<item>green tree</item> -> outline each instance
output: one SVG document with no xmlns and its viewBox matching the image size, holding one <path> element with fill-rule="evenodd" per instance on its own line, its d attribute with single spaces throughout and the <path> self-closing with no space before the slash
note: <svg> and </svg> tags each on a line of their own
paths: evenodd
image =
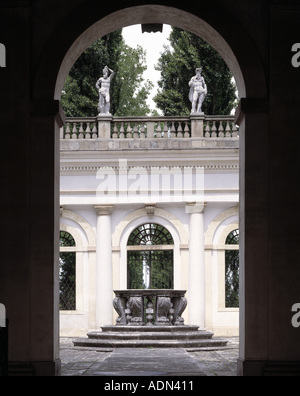
<svg viewBox="0 0 300 396">
<path fill-rule="evenodd" d="M 102 75 L 103 68 L 107 65 L 118 74 L 118 64 L 121 51 L 120 45 L 123 41 L 122 30 L 118 30 L 98 40 L 87 49 L 79 58 L 73 66 L 66 81 L 63 91 L 61 100 L 66 116 L 73 117 L 79 116 L 83 117 L 96 116 L 99 99 L 99 95 L 95 85 L 97 81 Z M 120 93 L 120 87 L 117 80 L 113 80 L 111 88 L 113 94 L 111 100 L 111 108 L 113 112 L 118 108 Z"/>
<path fill-rule="evenodd" d="M 119 30 L 98 40 L 83 53 L 72 68 L 65 84 L 62 95 L 62 103 L 66 116 L 71 117 L 93 117 L 97 115 L 97 110 L 99 99 L 99 95 L 95 85 L 97 81 L 102 75 L 102 71 L 106 65 L 115 71 L 115 75 L 111 84 L 111 113 L 120 116 L 146 116 L 150 111 L 146 102 L 153 84 L 149 81 L 144 82 L 143 74 L 147 67 L 145 63 L 145 51 L 140 47 L 133 49 L 126 45 L 122 36 L 122 30 Z"/>
<path fill-rule="evenodd" d="M 161 72 L 161 79 L 158 84 L 160 89 L 154 100 L 158 108 L 162 110 L 165 116 L 188 115 L 191 111 L 191 104 L 189 100 L 189 81 L 195 74 L 195 69 L 201 67 L 203 70 L 202 74 L 208 87 L 208 92 L 203 105 L 203 110 L 206 114 L 215 115 L 223 115 L 230 114 L 235 105 L 236 97 L 236 90 L 235 85 L 232 81 L 232 74 L 222 58 L 209 44 L 200 38 L 186 31 L 173 27 L 170 37 L 170 46 L 165 46 L 156 69 Z"/>
<path fill-rule="evenodd" d="M 147 69 L 146 60 L 146 53 L 140 45 L 135 49 L 131 48 L 123 42 L 120 46 L 121 52 L 118 65 L 119 72 L 116 77 L 118 85 L 120 88 L 120 93 L 118 109 L 115 114 L 117 116 L 145 116 L 149 114 L 151 110 L 150 109 L 146 102 L 150 92 L 153 87 L 153 83 L 148 80 L 144 82 L 143 73 Z"/>
</svg>

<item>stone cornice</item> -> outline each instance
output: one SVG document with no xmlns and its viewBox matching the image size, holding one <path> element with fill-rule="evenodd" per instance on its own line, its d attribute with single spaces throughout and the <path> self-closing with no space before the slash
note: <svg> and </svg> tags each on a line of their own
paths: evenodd
<svg viewBox="0 0 300 396">
<path fill-rule="evenodd" d="M 160 151 L 176 151 L 189 150 L 193 151 L 196 150 L 219 149 L 217 150 L 239 148 L 239 137 L 233 138 L 211 138 L 207 139 L 201 138 L 194 138 L 186 139 L 182 138 L 172 139 L 96 139 L 92 140 L 78 139 L 73 139 L 61 140 L 61 152 L 65 152 L 74 151 L 78 152 L 82 151 L 85 152 L 96 151 L 107 152 L 111 155 L 112 152 L 128 151 L 150 151 L 150 153 Z"/>
<path fill-rule="evenodd" d="M 60 169 L 61 175 L 85 175 L 89 174 L 95 176 L 99 169 L 113 169 L 117 171 L 121 168 L 118 166 L 102 166 L 100 165 L 86 164 L 66 163 L 62 162 Z M 214 171 L 219 172 L 219 171 L 226 172 L 239 172 L 239 164 L 236 160 L 236 162 L 221 162 L 196 164 L 195 167 L 199 166 L 204 168 L 206 172 L 210 171 Z M 153 165 L 146 165 L 141 167 L 147 170 L 151 168 Z M 128 170 L 136 169 L 136 166 L 128 166 Z M 160 167 L 169 166 L 165 165 L 156 165 Z M 176 165 L 180 168 L 184 168 L 184 166 Z M 168 165 L 171 166 L 175 165 Z"/>
</svg>

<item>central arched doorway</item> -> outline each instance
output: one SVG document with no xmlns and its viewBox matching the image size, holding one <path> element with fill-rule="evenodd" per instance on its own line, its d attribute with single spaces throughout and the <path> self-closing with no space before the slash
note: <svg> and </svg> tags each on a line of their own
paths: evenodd
<svg viewBox="0 0 300 396">
<path fill-rule="evenodd" d="M 69 71 L 75 62 L 82 53 L 86 49 L 100 37 L 104 36 L 113 31 L 129 26 L 137 24 L 166 24 L 186 30 L 201 37 L 216 49 L 224 59 L 235 78 L 240 97 L 246 97 L 246 89 L 242 72 L 240 65 L 232 49 L 227 42 L 214 28 L 205 21 L 194 15 L 172 7 L 168 7 L 157 5 L 145 5 L 128 8 L 121 10 L 107 16 L 95 23 L 78 37 L 76 41 L 70 47 L 62 62 L 56 83 L 55 94 L 55 99 L 60 99 L 63 86 Z"/>
<path fill-rule="evenodd" d="M 261 203 L 267 201 L 268 192 L 262 178 L 255 184 L 255 191 L 260 191 L 260 198 L 255 198 L 258 194 L 252 194 L 253 185 L 251 167 L 257 165 L 257 158 L 246 153 L 246 145 L 255 146 L 251 140 L 253 129 L 259 125 L 261 131 L 266 131 L 265 135 L 261 133 L 261 145 L 265 144 L 268 129 L 267 100 L 268 94 L 265 74 L 260 57 L 251 39 L 237 20 L 233 18 L 228 9 L 219 9 L 217 14 L 210 5 L 203 5 L 197 9 L 186 4 L 181 9 L 159 5 L 145 5 L 117 10 L 115 5 L 101 3 L 92 9 L 89 3 L 77 9 L 73 8 L 72 19 L 69 14 L 61 23 L 54 32 L 37 64 L 36 70 L 33 81 L 32 98 L 34 105 L 44 114 L 43 123 L 45 133 L 53 131 L 53 115 L 56 116 L 58 111 L 58 103 L 65 80 L 72 66 L 85 49 L 100 37 L 120 28 L 136 24 L 159 23 L 172 25 L 194 33 L 210 43 L 220 54 L 224 58 L 235 78 L 242 103 L 239 110 L 240 138 L 240 170 L 241 174 L 240 197 L 240 248 L 241 256 L 240 261 L 241 271 L 240 275 L 241 345 L 241 360 L 245 356 L 246 328 L 252 320 L 252 307 L 255 302 L 247 302 L 245 291 L 246 287 L 251 288 L 253 274 L 246 274 L 246 261 L 255 261 L 257 257 L 251 248 L 254 239 L 259 235 L 266 235 L 260 239 L 259 245 L 267 244 L 267 220 L 247 229 L 248 245 L 246 239 L 246 223 L 252 223 L 256 208 L 260 208 Z M 55 168 L 59 160 L 58 128 L 56 126 L 53 136 L 53 155 L 51 159 Z M 58 179 L 53 176 L 54 189 L 56 193 L 55 204 L 57 218 L 59 212 L 58 193 L 59 195 Z M 54 342 L 58 344 L 58 331 L 57 327 L 59 311 L 53 314 Z M 267 159 L 263 165 L 260 174 L 268 172 Z M 66 26 L 73 21 L 66 36 Z M 250 199 L 245 200 L 246 194 L 253 200 L 250 206 Z M 262 318 L 261 326 L 268 326 Z M 40 132 L 41 125 L 37 125 L 37 133 Z M 257 347 L 263 346 L 263 338 Z M 260 261 L 267 259 L 262 254 Z M 57 244 L 53 242 L 54 249 L 57 249 Z M 248 305 L 250 314 L 245 311 Z M 256 302 L 259 303 L 259 295 Z"/>
<path fill-rule="evenodd" d="M 166 228 L 158 224 L 148 223 L 140 226 L 132 232 L 129 238 L 127 246 L 127 289 L 174 289 L 174 241 L 172 236 Z"/>
</svg>

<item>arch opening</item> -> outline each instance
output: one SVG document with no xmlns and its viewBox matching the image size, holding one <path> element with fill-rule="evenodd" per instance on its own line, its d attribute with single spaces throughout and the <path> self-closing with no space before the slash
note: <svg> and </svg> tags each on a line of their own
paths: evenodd
<svg viewBox="0 0 300 396">
<path fill-rule="evenodd" d="M 127 248 L 127 272 L 128 278 L 127 285 L 128 289 L 174 289 L 174 266 L 173 262 L 174 248 L 174 241 L 172 236 L 166 228 L 158 224 L 148 223 L 140 226 L 133 231 L 128 239 Z"/>
<path fill-rule="evenodd" d="M 118 11 L 107 16 L 95 23 L 81 34 L 73 43 L 65 55 L 58 74 L 56 82 L 54 99 L 60 100 L 61 95 L 64 84 L 69 72 L 76 61 L 83 52 L 99 38 L 119 29 L 137 24 L 166 24 L 180 28 L 196 35 L 208 42 L 222 57 L 228 66 L 235 79 L 240 99 L 246 96 L 246 88 L 241 68 L 237 59 L 232 49 L 223 37 L 209 24 L 199 17 L 182 10 L 175 8 L 157 5 L 145 5 L 125 9 Z"/>
<path fill-rule="evenodd" d="M 57 68 L 54 99 L 59 100 L 61 95 L 63 85 L 71 68 L 80 55 L 98 38 L 123 27 L 129 26 L 133 24 L 148 23 L 160 23 L 172 25 L 188 31 L 199 36 L 213 46 L 223 58 L 229 67 L 236 81 L 237 86 L 240 98 L 267 98 L 266 80 L 263 68 L 259 57 L 253 45 L 247 46 L 247 40 L 243 44 L 243 51 L 241 47 L 231 46 L 231 40 L 225 40 L 220 33 L 206 22 L 197 16 L 178 9 L 162 6 L 150 5 L 148 6 L 140 6 L 118 11 L 105 17 L 92 25 L 77 38 L 65 53 L 59 68 Z M 39 85 L 43 79 L 45 74 L 42 67 L 46 60 L 44 59 L 39 67 L 38 73 L 35 83 L 35 88 L 42 87 L 38 89 L 45 92 L 45 97 L 50 98 L 49 91 L 53 92 L 53 82 L 45 82 L 45 90 L 43 91 L 43 84 Z M 245 130 L 246 120 L 243 124 L 243 133 Z M 36 98 L 42 96 L 37 93 Z M 244 322 L 243 316 L 240 323 Z M 239 41 L 243 41 L 242 37 Z"/>
</svg>

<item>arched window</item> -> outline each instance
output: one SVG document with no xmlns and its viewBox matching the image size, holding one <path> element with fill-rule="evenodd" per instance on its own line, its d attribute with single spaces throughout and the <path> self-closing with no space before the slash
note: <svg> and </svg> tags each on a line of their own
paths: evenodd
<svg viewBox="0 0 300 396">
<path fill-rule="evenodd" d="M 226 240 L 225 263 L 225 279 L 226 301 L 226 308 L 239 308 L 239 231 L 238 229 L 231 232 L 228 236 Z"/>
<path fill-rule="evenodd" d="M 76 244 L 74 239 L 71 234 L 65 231 L 60 231 L 60 267 L 59 271 L 60 291 L 60 310 L 64 311 L 68 310 L 76 310 L 76 254 L 75 250 Z"/>
<path fill-rule="evenodd" d="M 127 246 L 127 283 L 128 289 L 174 289 L 174 270 L 173 266 L 174 256 L 174 241 L 172 236 L 166 228 L 160 225 L 148 223 L 136 228 L 132 233 L 129 238 Z"/>
</svg>

